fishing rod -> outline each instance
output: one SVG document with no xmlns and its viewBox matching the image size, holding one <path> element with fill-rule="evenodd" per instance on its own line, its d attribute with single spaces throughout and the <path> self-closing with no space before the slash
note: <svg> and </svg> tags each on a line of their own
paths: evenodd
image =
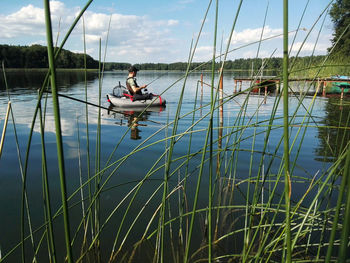
<svg viewBox="0 0 350 263">
<path fill-rule="evenodd" d="M 147 90 L 148 92 L 147 87 L 154 82 L 162 77 L 168 73 L 165 73 L 161 75 L 147 84 L 145 86 L 144 91 L 147 92 Z"/>
<path fill-rule="evenodd" d="M 162 77 L 166 75 L 168 73 L 165 73 L 161 75 L 147 84 L 145 85 L 147 86 L 151 84 Z"/>
</svg>

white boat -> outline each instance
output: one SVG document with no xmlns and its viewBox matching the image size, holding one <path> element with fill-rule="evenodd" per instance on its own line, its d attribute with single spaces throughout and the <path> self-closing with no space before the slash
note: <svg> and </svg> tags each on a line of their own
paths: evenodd
<svg viewBox="0 0 350 263">
<path fill-rule="evenodd" d="M 163 108 L 166 104 L 166 100 L 161 97 L 161 96 L 153 94 L 153 98 L 152 99 L 140 100 L 133 100 L 133 98 L 130 94 L 126 88 L 119 83 L 119 85 L 114 88 L 113 89 L 113 93 L 110 93 L 106 95 L 107 97 L 107 101 L 111 103 L 113 106 L 121 108 L 144 108 L 148 106 L 151 107 L 156 107 L 163 106 Z"/>
</svg>

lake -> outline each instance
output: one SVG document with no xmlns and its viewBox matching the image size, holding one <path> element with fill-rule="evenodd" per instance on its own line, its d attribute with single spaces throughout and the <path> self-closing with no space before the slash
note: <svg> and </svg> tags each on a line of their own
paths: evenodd
<svg viewBox="0 0 350 263">
<path fill-rule="evenodd" d="M 164 234 L 167 240 L 174 240 L 173 236 L 180 235 L 181 223 L 188 232 L 188 217 L 181 214 L 192 209 L 198 182 L 201 186 L 198 193 L 197 208 L 203 210 L 195 221 L 193 242 L 191 248 L 194 258 L 201 256 L 195 252 L 205 238 L 205 222 L 211 168 L 214 188 L 218 191 L 228 183 L 236 186 L 230 205 L 244 205 L 255 198 L 254 189 L 263 189 L 258 195 L 259 202 L 266 203 L 271 193 L 274 201 L 278 204 L 284 187 L 283 180 L 276 184 L 276 176 L 281 173 L 283 152 L 283 104 L 275 94 L 264 98 L 263 94 L 234 94 L 233 74 L 225 74 L 223 80 L 224 103 L 223 110 L 223 126 L 220 130 L 220 115 L 217 109 L 213 115 L 213 149 L 208 148 L 204 157 L 205 163 L 201 168 L 203 147 L 206 141 L 210 112 L 211 91 L 208 85 L 204 85 L 202 93 L 200 84 L 201 72 L 191 73 L 184 84 L 184 72 L 174 72 L 140 71 L 136 77 L 140 85 L 155 81 L 148 87 L 148 91 L 161 96 L 167 100 L 166 108 L 155 107 L 143 113 L 132 109 L 124 110 L 110 108 L 105 96 L 120 82 L 123 86 L 128 72 L 105 72 L 100 86 L 97 73 L 88 73 L 86 82 L 83 73 L 74 72 L 59 72 L 57 79 L 60 94 L 82 100 L 98 105 L 100 93 L 102 109 L 63 97 L 59 98 L 68 196 L 74 195 L 68 202 L 70 206 L 71 236 L 75 238 L 73 247 L 74 257 L 78 259 L 84 234 L 82 221 L 99 222 L 96 231 L 101 230 L 100 253 L 103 262 L 108 259 L 115 243 L 122 253 L 130 253 L 129 247 L 139 240 L 145 232 L 147 236 L 156 231 L 160 219 L 157 214 L 163 197 L 164 174 L 167 174 L 167 207 L 164 220 L 174 219 L 173 230 Z M 6 256 L 6 262 L 18 261 L 21 256 L 21 218 L 22 192 L 21 168 L 24 164 L 30 129 L 37 102 L 38 90 L 42 85 L 45 76 L 43 72 L 7 72 L 8 95 L 2 77 L 0 92 L 0 127 L 3 129 L 9 94 L 13 113 L 9 119 L 0 164 L 0 219 L 0 245 L 2 257 Z M 292 183 L 291 199 L 296 203 L 305 198 L 304 207 L 311 203 L 318 188 L 313 188 L 310 195 L 305 196 L 312 181 L 328 174 L 327 169 L 333 165 L 349 140 L 348 130 L 334 127 L 347 127 L 349 112 L 349 99 L 291 96 L 289 100 Z M 39 118 L 33 129 L 26 179 L 26 187 L 35 247 L 39 247 L 38 258 L 46 261 L 48 248 L 45 232 L 45 209 L 43 193 L 42 152 Z M 45 93 L 41 102 L 45 117 L 45 146 L 52 215 L 56 213 L 62 204 L 57 160 L 56 135 L 51 93 Z M 65 251 L 62 215 L 54 220 L 55 245 L 59 262 L 63 261 Z M 94 191 L 100 191 L 97 204 L 92 205 L 99 216 L 85 214 Z M 243 248 L 238 239 L 230 239 L 222 249 L 227 254 L 227 248 L 235 246 L 235 254 Z M 145 245 L 140 251 L 146 252 L 145 257 L 152 258 L 157 235 L 153 234 L 151 246 Z M 29 237 L 25 243 L 26 256 L 29 262 L 33 256 L 33 247 Z M 169 258 L 174 256 L 173 250 L 181 250 L 176 241 L 173 248 L 166 247 L 164 253 Z M 25 212 L 25 236 L 29 236 L 28 217 Z M 204 82 L 211 84 L 211 73 L 204 73 Z M 96 233 L 87 228 L 89 243 Z M 213 197 L 214 203 L 224 197 L 215 193 Z M 138 183 L 142 183 L 139 192 L 134 196 Z M 230 220 L 244 226 L 244 220 Z M 214 151 L 211 165 L 209 159 L 210 151 Z M 183 100 L 178 104 L 184 86 Z M 173 137 L 173 148 L 167 151 Z M 220 165 L 217 169 L 217 157 L 219 153 Z M 335 204 L 336 198 L 331 197 L 330 203 Z M 166 162 L 168 156 L 172 160 L 170 164 Z M 107 166 L 101 174 L 97 172 Z M 221 225 L 232 225 L 227 221 Z M 185 222 L 180 223 L 179 218 L 183 218 Z M 249 88 L 246 83 L 242 90 Z M 7 255 L 10 250 L 16 247 L 14 251 Z M 83 183 L 83 191 L 78 190 Z M 273 122 L 269 121 L 273 113 Z M 87 182 L 96 173 L 96 177 Z M 132 224 L 137 217 L 137 224 Z M 277 193 L 273 191 L 275 185 Z"/>
</svg>

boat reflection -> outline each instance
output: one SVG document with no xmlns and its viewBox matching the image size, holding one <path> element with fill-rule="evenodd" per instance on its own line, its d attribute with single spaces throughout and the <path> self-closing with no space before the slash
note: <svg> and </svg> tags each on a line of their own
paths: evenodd
<svg viewBox="0 0 350 263">
<path fill-rule="evenodd" d="M 115 107 L 111 105 L 108 109 L 107 113 L 109 117 L 112 117 L 117 120 L 116 124 L 122 126 L 127 125 L 130 129 L 130 138 L 133 140 L 137 140 L 141 139 L 140 132 L 141 132 L 140 127 L 144 127 L 147 126 L 146 122 L 150 121 L 150 116 L 155 113 L 159 113 L 166 109 L 163 107 L 153 107 L 148 109 L 144 112 L 144 108 L 121 108 Z"/>
</svg>

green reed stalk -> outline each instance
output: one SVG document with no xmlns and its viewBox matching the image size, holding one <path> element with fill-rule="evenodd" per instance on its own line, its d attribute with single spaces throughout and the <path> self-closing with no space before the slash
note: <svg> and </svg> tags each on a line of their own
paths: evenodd
<svg viewBox="0 0 350 263">
<path fill-rule="evenodd" d="M 246 205 L 246 209 L 245 214 L 246 212 L 245 218 L 244 237 L 243 251 L 244 255 L 242 256 L 247 257 L 249 254 L 249 252 L 247 248 L 249 243 L 250 237 L 250 228 L 248 232 L 247 230 L 248 218 L 248 212 L 252 211 L 252 210 L 247 208 L 251 207 L 249 205 L 250 188 L 251 184 L 250 180 L 248 180 L 247 185 L 247 192 Z M 254 128 L 253 142 L 252 140 L 251 151 L 250 162 L 249 169 L 248 178 L 251 178 L 252 176 L 253 161 L 255 144 L 256 138 L 256 133 L 257 127 Z M 258 121 L 258 113 L 256 117 Z M 257 186 L 258 184 L 258 179 L 256 185 Z M 252 224 L 251 220 L 250 219 L 250 224 Z"/>
<path fill-rule="evenodd" d="M 213 185 L 212 187 L 213 175 L 213 118 L 215 103 L 216 99 L 214 99 L 214 91 L 213 86 L 214 88 L 215 70 L 216 44 L 217 38 L 218 13 L 218 0 L 216 0 L 215 22 L 214 31 L 213 54 L 211 75 L 212 73 L 211 86 L 211 104 L 212 104 L 210 113 L 209 124 L 209 130 L 208 128 L 209 136 L 209 174 L 209 181 L 208 198 L 209 196 L 208 203 L 208 258 L 208 262 L 212 262 L 212 203 Z"/>
<path fill-rule="evenodd" d="M 189 129 L 182 134 L 181 134 L 177 136 L 181 136 L 175 141 L 177 141 L 183 136 L 188 134 L 188 131 L 192 129 L 192 127 L 189 128 Z M 136 153 L 136 149 L 128 155 L 122 158 L 123 160 L 121 161 L 125 161 L 127 157 L 132 155 L 132 154 Z M 162 159 L 166 152 L 163 153 L 163 154 L 153 166 L 154 167 L 156 166 L 158 162 Z M 119 233 L 121 227 L 124 220 L 124 219 L 123 219 L 120 225 L 119 231 L 117 232 Z M 165 140 L 172 138 L 170 137 L 162 140 L 160 141 L 167 141 Z M 111 174 L 111 175 L 115 173 L 118 166 Z M 131 199 L 133 200 L 135 198 L 136 194 L 136 192 L 135 191 L 135 196 Z M 116 238 L 114 247 L 116 244 L 116 242 L 117 238 Z M 110 179 L 108 177 L 107 180 L 105 183 Z M 130 206 L 132 202 L 132 200 L 129 205 Z M 124 216 L 125 217 L 127 213 L 127 211 Z M 146 178 L 150 176 L 148 175 L 147 175 Z M 150 144 L 149 146 L 145 146 L 147 147 L 151 146 Z M 144 149 L 140 149 L 138 151 L 142 150 Z M 152 169 L 149 171 L 152 171 L 153 167 Z M 161 142 L 159 141 L 160 142 L 155 142 L 157 143 Z M 103 188 L 103 187 L 104 186 L 100 187 Z M 189 161 L 185 162 L 186 163 Z M 106 169 L 108 168 L 107 166 Z M 118 233 L 117 235 L 118 238 Z M 119 250 L 121 249 L 120 247 Z M 114 250 L 113 248 L 113 250 L 112 253 Z M 186 115 L 188 115 L 187 113 Z M 176 161 L 175 159 L 174 161 Z M 119 162 L 118 160 L 117 162 Z M 138 188 L 139 190 L 139 187 Z"/>
<path fill-rule="evenodd" d="M 315 102 L 316 96 L 316 92 L 313 97 L 311 104 L 307 110 L 306 108 L 306 113 L 303 120 L 303 123 L 307 115 L 309 115 L 307 121 L 305 122 L 309 123 L 310 119 L 311 119 L 316 123 L 313 118 L 311 113 L 312 113 Z M 302 148 L 302 144 L 300 141 L 296 157 L 291 169 L 292 174 L 295 167 L 296 161 L 300 152 L 301 146 Z M 318 36 L 313 50 L 312 55 L 313 56 L 318 40 L 318 38 L 320 34 L 324 24 L 326 17 L 325 15 L 321 26 L 319 30 Z M 305 13 L 307 7 L 309 3 L 309 1 L 308 1 L 304 9 L 304 11 L 301 19 L 300 20 L 298 28 L 300 28 L 300 25 L 303 17 Z M 300 105 L 302 105 L 303 100 L 306 96 L 306 92 L 301 99 L 295 111 L 296 112 Z M 312 27 L 313 28 L 327 8 L 329 7 L 330 3 L 329 4 L 324 10 Z M 301 141 L 303 141 L 306 134 L 307 128 L 307 126 L 306 126 L 303 133 Z M 296 37 L 296 33 L 293 40 L 293 44 L 294 42 Z M 306 37 L 303 43 L 304 44 L 306 40 L 309 37 Z M 302 47 L 303 46 L 301 46 L 298 52 L 299 55 L 299 53 Z M 291 151 L 293 147 L 294 141 L 290 150 Z M 298 131 L 298 134 L 301 129 L 301 126 Z M 311 61 L 310 59 L 309 65 L 311 65 Z M 308 89 L 308 91 L 311 87 L 311 84 Z M 291 66 L 291 70 L 292 68 L 294 66 Z M 296 138 L 298 136 L 295 136 L 295 140 Z M 310 29 L 311 33 L 312 29 Z M 316 76 L 313 77 L 316 78 Z"/>
<path fill-rule="evenodd" d="M 85 103 L 85 109 L 86 141 L 86 150 L 87 172 L 87 179 L 90 183 L 88 185 L 88 198 L 89 202 L 87 203 L 91 204 L 92 200 L 92 186 L 91 179 L 90 146 L 89 124 L 89 116 L 88 105 L 89 104 Z M 84 17 L 82 17 L 83 27 L 83 34 L 84 56 L 84 85 L 85 101 L 88 101 L 87 82 L 87 63 L 86 42 L 85 21 Z M 87 226 L 88 226 L 90 221 L 90 228 L 92 239 L 94 238 L 94 231 L 92 213 L 90 208 L 88 212 Z M 84 235 L 84 239 L 86 238 L 87 232 L 87 228 L 86 229 Z"/>
<path fill-rule="evenodd" d="M 347 194 L 345 202 L 345 208 L 344 215 L 345 213 L 341 235 L 340 242 L 339 255 L 338 262 L 343 263 L 345 263 L 349 258 L 349 248 L 348 243 L 349 245 L 350 228 L 349 224 L 350 220 L 350 192 L 349 188 L 350 164 L 350 144 L 348 144 L 347 155 L 346 161 L 344 166 L 343 181 L 348 181 L 344 184 L 347 184 Z"/>
<path fill-rule="evenodd" d="M 337 203 L 334 217 L 333 221 L 332 228 L 329 240 L 329 245 L 327 251 L 326 259 L 325 262 L 331 262 L 332 252 L 335 245 L 334 244 L 336 233 L 338 227 L 338 223 L 344 196 L 346 191 L 346 187 L 348 184 L 348 180 L 349 180 L 348 176 L 349 172 L 348 168 L 350 152 L 350 147 L 348 147 L 347 154 L 346 164 L 345 168 L 348 173 L 343 173 L 343 174 L 339 191 Z M 344 219 L 344 223 L 347 224 L 345 220 Z M 339 254 L 340 256 L 340 252 L 339 250 Z"/>
<path fill-rule="evenodd" d="M 100 109 L 101 101 L 102 78 L 101 51 L 101 37 L 99 40 L 99 68 L 98 72 L 99 85 L 98 106 L 97 127 L 96 136 L 95 159 L 95 174 L 98 175 L 95 179 L 95 193 L 99 192 L 101 179 L 102 174 L 100 173 L 101 155 L 101 107 Z M 94 225 L 95 229 L 94 230 L 97 234 L 100 230 L 100 195 L 96 195 L 96 198 L 94 202 L 94 216 L 95 220 Z M 95 248 L 95 260 L 100 262 L 100 243 L 99 238 L 95 243 L 94 250 Z"/>
<path fill-rule="evenodd" d="M 53 47 L 52 32 L 51 19 L 50 4 L 48 0 L 44 0 L 45 11 L 46 31 L 47 41 L 48 55 L 50 75 L 52 94 L 53 104 L 53 108 L 55 120 L 57 150 L 60 179 L 61 193 L 63 212 L 64 228 L 66 244 L 67 258 L 69 263 L 73 262 L 72 249 L 70 243 L 71 240 L 70 235 L 70 228 L 68 212 L 67 196 L 65 175 L 64 158 L 62 136 L 60 118 L 59 102 L 58 100 L 56 82 L 56 73 L 54 53 Z"/>
<path fill-rule="evenodd" d="M 304 39 L 299 49 L 298 50 L 297 54 L 294 56 L 294 60 L 290 63 L 290 67 L 293 68 L 295 63 L 296 63 L 297 58 L 299 57 L 299 53 L 300 53 L 304 45 L 309 37 L 313 31 L 313 30 L 319 21 L 321 19 L 322 15 L 326 13 L 330 6 L 333 1 L 334 0 L 331 0 L 328 4 L 323 10 L 322 12 L 313 24 L 308 32 L 306 37 Z M 300 30 L 299 25 L 296 33 Z M 317 73 L 315 77 L 314 75 L 314 79 L 316 79 L 317 74 L 318 75 Z M 290 53 L 292 49 L 292 45 L 290 51 Z M 327 57 L 329 55 L 328 53 Z M 315 45 L 316 47 L 316 42 Z M 301 30 L 303 30 L 302 28 Z M 306 7 L 305 8 L 306 10 Z M 326 16 L 325 17 L 326 19 Z M 300 22 L 301 24 L 301 21 Z M 321 27 L 322 29 L 322 26 Z"/>
<path fill-rule="evenodd" d="M 21 217 L 21 235 L 22 257 L 22 262 L 25 262 L 24 245 L 24 209 L 26 197 L 25 198 L 26 192 L 26 186 L 27 172 L 29 155 L 31 144 L 34 127 L 39 107 L 40 101 L 42 97 L 45 88 L 48 82 L 50 72 L 48 72 L 46 76 L 42 86 L 39 92 L 39 96 L 38 100 L 33 117 L 28 138 L 23 172 L 23 177 L 22 194 Z M 63 47 L 71 33 L 80 19 L 81 17 L 93 0 L 89 0 L 82 10 L 80 12 L 69 29 L 64 38 L 61 44 L 59 49 L 55 52 L 55 59 L 58 57 Z"/>
<path fill-rule="evenodd" d="M 290 184 L 289 161 L 289 121 L 288 113 L 289 115 L 288 104 L 288 79 L 289 75 L 288 70 L 288 0 L 284 0 L 283 5 L 284 10 L 283 14 L 284 20 L 283 25 L 284 25 L 283 29 L 284 33 L 283 44 L 284 53 L 283 60 L 283 103 L 284 125 L 284 153 L 285 185 L 285 191 L 284 189 L 286 212 L 285 210 L 286 224 L 286 262 L 291 263 L 292 258 L 291 241 L 290 203 Z"/>
<path fill-rule="evenodd" d="M 81 152 L 80 139 L 80 131 L 78 119 L 78 115 L 76 118 L 77 132 L 78 155 L 79 175 L 79 180 L 80 194 L 81 202 L 82 216 L 84 236 L 82 244 L 82 251 L 86 244 L 86 242 L 87 242 L 85 233 L 87 233 L 88 221 L 89 220 L 85 220 L 85 218 L 86 212 L 85 207 L 84 188 L 82 187 L 83 183 L 83 178 L 82 180 L 83 175 L 82 168 L 81 156 L 82 156 Z"/>
<path fill-rule="evenodd" d="M 87 164 L 87 178 L 90 179 L 90 172 L 91 174 L 90 167 L 91 169 L 90 162 L 90 149 L 89 128 L 89 121 L 88 104 L 85 104 L 85 114 L 86 134 L 86 152 L 87 158 L 86 156 Z M 83 31 L 83 36 L 84 56 L 84 85 L 85 101 L 88 101 L 87 84 L 87 63 L 86 42 L 85 21 L 84 17 L 82 17 Z M 91 194 L 92 196 L 91 184 L 89 184 L 89 199 L 91 203 Z"/>
<path fill-rule="evenodd" d="M 144 179 L 141 181 L 134 194 L 129 204 L 119 225 L 118 231 L 115 239 L 112 251 L 110 260 L 113 260 L 115 251 L 115 249 L 120 232 L 129 210 L 137 195 L 141 187 L 144 183 L 155 171 L 153 170 L 163 157 L 166 157 L 166 155 L 170 149 L 170 147 L 169 146 L 166 150 L 158 159 L 153 165 L 152 167 L 146 175 Z M 175 143 L 180 140 L 183 136 L 188 135 L 188 132 L 192 130 L 195 125 L 196 124 L 193 124 L 183 133 L 176 136 L 173 136 L 165 138 L 160 141 L 154 143 L 154 144 L 158 143 L 162 141 L 166 141 L 173 138 L 177 138 L 176 139 Z M 135 150 L 121 159 L 123 163 L 128 157 L 132 155 L 138 151 L 141 151 L 146 148 Z M 117 168 L 115 168 L 111 174 L 111 175 L 115 173 L 121 164 L 122 163 L 119 164 Z M 123 244 L 121 244 L 117 252 L 118 253 L 119 253 L 121 249 Z M 115 209 L 110 216 L 111 218 L 112 214 L 116 212 L 116 211 Z M 164 163 L 164 168 L 166 167 L 167 163 Z M 110 179 L 108 177 L 105 183 Z M 188 163 L 188 160 L 183 163 Z M 189 113 L 185 115 L 188 115 L 192 113 Z M 205 116 L 201 119 L 203 119 L 207 116 Z M 140 145 L 136 148 L 138 148 L 142 145 Z M 163 166 L 159 168 L 157 169 L 163 168 Z M 180 168 L 180 166 L 176 169 L 176 170 Z M 150 144 L 149 146 L 145 146 L 147 147 L 151 146 Z M 171 161 L 175 161 L 177 160 L 173 160 Z M 144 140 L 147 141 L 148 139 Z M 171 175 L 168 176 L 171 177 Z M 166 127 L 162 128 L 163 129 Z M 152 134 L 151 137 L 153 136 Z"/>
<path fill-rule="evenodd" d="M 0 159 L 1 157 L 2 151 L 5 139 L 6 132 L 7 128 L 7 124 L 8 122 L 9 116 L 11 109 L 11 103 L 9 100 L 6 113 L 5 118 L 4 125 L 1 138 L 0 145 Z"/>
<path fill-rule="evenodd" d="M 185 75 L 184 83 L 183 84 L 178 103 L 178 105 L 173 126 L 172 137 L 170 143 L 169 148 L 164 174 L 164 184 L 162 200 L 162 205 L 160 213 L 159 227 L 160 247 L 160 262 L 163 262 L 164 258 L 164 237 L 165 233 L 164 222 L 166 206 L 166 200 L 168 184 L 168 180 L 172 161 L 172 157 L 175 143 L 175 136 L 177 132 L 178 125 L 181 109 L 186 83 L 192 61 L 199 38 L 198 36 L 196 44 L 192 53 L 189 57 L 187 69 Z M 154 258 L 158 257 L 157 252 Z"/>
<path fill-rule="evenodd" d="M 191 132 L 189 136 L 189 141 L 188 145 L 187 154 L 188 157 L 186 166 L 185 170 L 185 174 L 184 178 L 183 187 L 182 191 L 183 191 L 182 197 L 181 199 L 179 195 L 179 216 L 183 215 L 184 211 L 184 207 L 186 202 L 186 198 L 187 180 L 187 176 L 189 173 L 190 154 L 191 152 L 193 134 Z M 197 104 L 198 95 L 199 81 L 197 81 L 196 92 L 194 102 L 192 118 L 190 131 L 193 131 L 193 126 L 195 122 L 195 119 Z M 186 242 L 187 238 L 184 239 L 183 234 L 183 217 L 180 217 L 179 226 L 179 238 L 182 246 L 185 242 Z M 179 262 L 181 257 L 179 254 L 178 256 L 178 260 Z M 192 51 L 192 42 L 191 45 L 191 50 L 190 54 Z M 200 103 L 202 104 L 202 100 Z M 180 177 L 179 180 L 180 182 Z"/>
<path fill-rule="evenodd" d="M 251 227 L 249 227 L 248 232 L 246 231 L 247 227 L 247 220 L 249 203 L 250 189 L 251 184 L 249 179 L 247 184 L 248 184 L 247 192 L 246 209 L 245 227 L 244 242 L 244 246 L 243 250 L 244 256 L 243 262 L 249 254 L 250 248 L 248 250 L 249 236 L 250 238 Z M 252 216 L 255 212 L 255 207 L 258 201 L 260 194 L 259 187 L 256 187 L 254 189 L 253 202 L 251 206 L 252 207 L 249 212 L 250 214 L 250 221 L 249 225 L 252 225 L 253 221 L 253 217 Z M 257 51 L 256 58 L 258 58 L 261 44 L 262 44 L 263 35 L 269 8 L 269 1 L 266 7 L 264 19 L 258 47 Z M 249 178 L 251 178 L 252 174 L 253 156 L 255 143 L 256 133 L 256 127 L 254 133 L 251 152 L 251 157 L 249 169 Z M 263 168 L 262 170 L 264 158 L 264 154 L 262 154 L 259 166 L 256 186 L 257 186 L 260 179 L 260 174 L 265 172 Z M 267 147 L 268 133 L 267 131 L 264 141 L 264 147 Z M 258 121 L 258 111 L 261 105 L 259 105 L 256 114 L 256 121 Z M 256 76 L 260 75 L 259 72 L 262 74 L 263 68 L 262 66 Z M 261 191 L 263 186 L 265 182 L 263 180 L 262 184 Z M 250 85 L 252 86 L 255 80 L 253 80 Z M 254 243 L 254 237 L 251 243 Z M 248 98 L 250 94 L 246 97 Z M 265 150 L 262 151 L 265 152 Z"/>
<path fill-rule="evenodd" d="M 0 157 L 1 159 L 1 154 L 5 137 L 6 131 L 9 116 L 9 112 L 11 114 L 13 129 L 16 145 L 18 159 L 21 176 L 22 182 L 24 182 L 24 174 L 20 150 L 18 138 L 16 124 L 11 102 L 11 99 L 8 85 L 7 80 L 5 68 L 4 61 L 2 61 L 2 67 L 5 86 L 8 98 L 8 106 L 4 124 L 3 134 L 2 135 L 0 145 Z M 30 211 L 29 206 L 28 197 L 26 191 L 24 191 L 23 194 L 23 200 L 24 204 L 23 205 L 23 210 L 25 205 L 27 214 L 28 225 L 29 229 L 31 242 L 33 250 L 34 251 L 35 251 L 35 247 L 32 227 Z M 24 248 L 22 245 L 22 253 Z M 34 261 L 36 261 L 36 258 L 34 258 Z"/>
<path fill-rule="evenodd" d="M 238 16 L 240 14 L 240 10 L 242 5 L 243 0 L 241 0 L 238 7 L 232 26 L 230 34 L 228 40 L 226 49 L 224 55 L 223 53 L 224 57 L 219 73 L 219 79 L 223 78 L 222 77 L 223 72 L 224 64 L 226 61 L 229 50 L 230 45 L 235 27 L 237 22 Z M 223 190 L 223 187 L 219 187 L 218 190 L 218 205 L 222 204 L 221 203 L 221 194 Z M 217 214 L 216 221 L 218 225 L 220 215 L 219 211 L 217 211 Z M 218 165 L 217 169 L 220 169 L 221 165 L 221 162 L 220 162 L 216 165 Z M 232 150 L 231 161 L 235 151 L 233 151 Z M 217 227 L 215 230 L 215 237 L 217 234 Z M 228 143 L 230 136 L 231 138 L 231 133 L 228 139 L 227 137 L 227 141 Z M 226 152 L 227 148 L 227 146 L 225 146 L 225 148 L 224 152 Z M 227 170 L 225 168 L 225 174 L 227 174 Z M 221 56 L 223 55 L 220 55 L 220 62 L 221 60 Z M 243 108 L 241 106 L 241 113 Z M 213 84 L 212 83 L 212 88 L 214 88 Z M 215 59 L 217 57 L 214 57 L 214 61 Z M 218 154 L 218 158 L 220 158 L 219 156 Z M 220 128 L 223 129 L 223 127 Z M 227 168 L 229 167 L 228 165 Z"/>
<path fill-rule="evenodd" d="M 269 0 L 266 7 L 266 9 L 264 19 L 264 20 L 260 36 L 260 39 L 257 50 L 256 57 L 257 58 L 259 57 L 259 53 L 262 42 L 261 41 L 263 37 L 266 21 L 267 16 L 269 7 Z"/>
<path fill-rule="evenodd" d="M 42 166 L 43 188 L 44 210 L 44 217 L 47 222 L 47 226 L 46 229 L 47 235 L 49 256 L 50 262 L 56 263 L 54 262 L 58 261 L 56 259 L 56 252 L 54 238 L 54 234 L 52 220 L 51 208 L 50 195 L 49 180 L 48 180 L 46 152 L 45 147 L 45 135 L 43 119 L 41 105 L 40 106 L 39 110 L 40 128 L 41 135 L 42 155 Z"/>
<path fill-rule="evenodd" d="M 311 0 L 308 0 L 304 8 L 301 18 L 299 19 L 299 23 L 297 27 L 298 30 L 295 32 L 294 37 L 291 44 L 289 52 L 289 56 L 290 56 L 292 49 L 298 33 L 302 22 L 308 6 L 310 1 Z"/>
<path fill-rule="evenodd" d="M 0 142 L 0 158 L 1 160 L 1 156 L 4 143 L 6 132 L 9 115 L 9 114 L 11 107 L 11 103 L 9 94 L 8 89 L 6 74 L 5 70 L 4 61 L 2 61 L 2 68 L 4 79 L 5 85 L 8 95 L 9 98 L 8 105 L 5 117 L 4 125 L 2 134 Z"/>
<path fill-rule="evenodd" d="M 167 163 L 165 170 L 164 177 L 164 187 L 162 201 L 162 209 L 160 218 L 160 222 L 164 222 L 165 208 L 166 210 L 165 204 L 167 188 L 167 182 L 170 170 L 171 161 L 172 157 L 173 149 L 175 141 L 174 141 L 173 137 L 176 133 L 179 119 L 179 115 L 181 110 L 181 106 L 187 77 L 190 71 L 190 67 L 199 39 L 209 8 L 211 4 L 211 0 L 210 1 L 201 28 L 200 32 L 199 33 L 191 56 L 188 62 L 188 67 L 186 71 L 185 78 L 182 89 L 175 117 L 172 135 L 173 134 L 170 144 Z M 164 223 L 159 224 L 161 225 L 161 231 L 160 235 L 162 235 L 161 244 L 161 252 L 160 259 L 162 263 L 163 259 L 163 243 L 164 227 Z M 187 255 L 187 253 L 186 252 L 185 255 L 185 259 Z"/>
</svg>

